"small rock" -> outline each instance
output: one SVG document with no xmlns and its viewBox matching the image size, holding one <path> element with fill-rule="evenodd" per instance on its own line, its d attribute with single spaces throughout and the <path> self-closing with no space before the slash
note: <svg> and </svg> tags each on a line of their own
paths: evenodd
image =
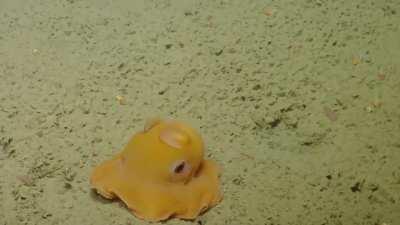
<svg viewBox="0 0 400 225">
<path fill-rule="evenodd" d="M 76 172 L 72 171 L 72 169 L 70 168 L 65 168 L 64 172 L 63 170 L 64 178 L 65 180 L 70 182 L 73 181 L 76 175 Z"/>
<path fill-rule="evenodd" d="M 254 88 L 251 89 L 256 90 L 260 90 L 261 89 L 261 85 L 259 84 L 256 85 L 252 87 Z"/>
<path fill-rule="evenodd" d="M 357 182 L 350 188 L 352 192 L 361 192 L 361 188 L 362 184 L 361 182 Z"/>
</svg>

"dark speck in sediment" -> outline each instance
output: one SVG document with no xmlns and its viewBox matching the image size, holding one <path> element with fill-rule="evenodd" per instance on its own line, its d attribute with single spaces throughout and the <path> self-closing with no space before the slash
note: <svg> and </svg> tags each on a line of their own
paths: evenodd
<svg viewBox="0 0 400 225">
<path fill-rule="evenodd" d="M 353 193 L 357 192 L 361 192 L 361 188 L 362 184 L 361 182 L 357 182 L 350 188 Z"/>
</svg>

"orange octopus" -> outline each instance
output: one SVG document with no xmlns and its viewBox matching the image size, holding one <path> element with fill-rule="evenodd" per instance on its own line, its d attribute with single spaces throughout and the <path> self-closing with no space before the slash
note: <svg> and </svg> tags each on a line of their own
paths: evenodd
<svg viewBox="0 0 400 225">
<path fill-rule="evenodd" d="M 184 219 L 194 219 L 203 212 L 219 203 L 222 198 L 219 179 L 220 169 L 214 161 L 203 159 L 204 151 L 204 145 L 201 137 L 194 129 L 184 123 L 173 120 L 152 119 L 147 121 L 143 131 L 136 133 L 121 152 L 112 159 L 104 162 L 95 168 L 90 178 L 92 188 L 102 196 L 108 199 L 120 198 L 131 211 L 135 215 L 139 218 L 150 221 L 160 221 L 174 217 Z"/>
</svg>

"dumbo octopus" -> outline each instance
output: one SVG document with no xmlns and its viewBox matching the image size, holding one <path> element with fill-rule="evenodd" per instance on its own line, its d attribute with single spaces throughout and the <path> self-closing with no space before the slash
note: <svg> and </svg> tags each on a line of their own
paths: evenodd
<svg viewBox="0 0 400 225">
<path fill-rule="evenodd" d="M 123 150 L 112 159 L 104 162 L 95 168 L 90 178 L 92 188 L 102 196 L 108 199 L 120 198 L 135 216 L 142 219 L 150 221 L 159 221 L 168 219 L 172 217 L 189 220 L 194 219 L 203 212 L 219 203 L 222 198 L 219 179 L 220 169 L 214 161 L 204 159 L 204 145 L 201 137 L 196 130 L 184 123 L 173 120 L 152 119 L 147 121 L 143 131 L 138 132 L 132 137 Z"/>
</svg>

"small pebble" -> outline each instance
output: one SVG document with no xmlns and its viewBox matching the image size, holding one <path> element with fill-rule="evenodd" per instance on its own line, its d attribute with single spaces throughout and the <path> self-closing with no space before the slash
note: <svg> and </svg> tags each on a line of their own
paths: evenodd
<svg viewBox="0 0 400 225">
<path fill-rule="evenodd" d="M 117 95 L 116 98 L 120 105 L 125 105 L 126 103 L 126 101 L 124 97 L 120 95 Z"/>
</svg>

